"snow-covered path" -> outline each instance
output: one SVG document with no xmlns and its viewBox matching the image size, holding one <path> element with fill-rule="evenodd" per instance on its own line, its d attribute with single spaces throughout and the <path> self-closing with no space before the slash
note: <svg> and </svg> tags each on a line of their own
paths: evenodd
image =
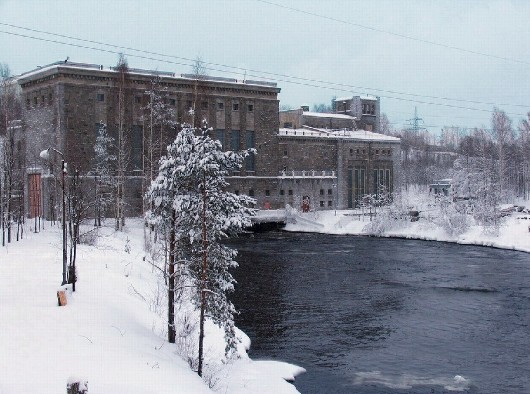
<svg viewBox="0 0 530 394">
<path fill-rule="evenodd" d="M 7 248 L 0 248 L 0 394 L 35 393 L 52 394 L 65 392 L 67 380 L 71 377 L 79 377 L 88 380 L 89 393 L 206 393 L 211 391 L 176 353 L 174 346 L 169 345 L 161 329 L 164 325 L 162 318 L 149 310 L 149 300 L 153 295 L 153 275 L 148 264 L 143 261 L 141 222 L 128 226 L 125 233 L 114 233 L 110 228 L 98 241 L 97 246 L 80 245 L 77 262 L 79 275 L 76 292 L 68 295 L 68 306 L 58 308 L 56 294 L 62 278 L 61 245 L 61 231 L 59 227 L 48 227 L 37 234 L 28 232 L 23 240 L 11 243 Z M 219 373 L 216 387 L 228 392 L 259 392 L 290 393 L 297 392 L 293 386 L 284 380 L 301 372 L 300 368 L 284 363 L 267 363 L 251 361 L 244 353 L 242 358 Z M 206 347 L 214 349 L 225 347 L 214 331 L 206 340 Z M 130 248 L 130 254 L 125 251 L 126 243 Z"/>
</svg>

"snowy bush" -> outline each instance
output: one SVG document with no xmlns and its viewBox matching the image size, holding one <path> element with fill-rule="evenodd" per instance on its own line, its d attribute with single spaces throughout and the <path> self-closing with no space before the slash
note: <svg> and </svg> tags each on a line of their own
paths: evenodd
<svg viewBox="0 0 530 394">
<path fill-rule="evenodd" d="M 468 230 L 471 224 L 471 218 L 467 213 L 465 205 L 459 205 L 453 201 L 450 197 L 441 196 L 436 198 L 436 204 L 438 208 L 438 214 L 434 220 L 434 223 L 443 229 L 449 236 L 457 236 L 462 234 Z"/>
<path fill-rule="evenodd" d="M 376 217 L 368 224 L 364 227 L 363 231 L 371 235 L 375 235 L 379 236 L 391 231 L 405 227 L 410 220 L 409 214 L 411 207 L 401 194 L 395 194 L 393 197 L 393 202 L 386 207 L 380 208 Z"/>
</svg>

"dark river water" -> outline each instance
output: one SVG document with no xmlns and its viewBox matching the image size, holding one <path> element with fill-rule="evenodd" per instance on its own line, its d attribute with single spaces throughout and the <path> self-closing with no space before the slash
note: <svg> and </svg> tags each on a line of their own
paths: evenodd
<svg viewBox="0 0 530 394">
<path fill-rule="evenodd" d="M 301 393 L 530 393 L 530 255 L 513 251 L 424 241 L 310 234 L 271 232 L 240 238 L 231 244 L 239 249 L 239 268 L 233 271 L 238 283 L 232 299 L 240 313 L 235 322 L 253 340 L 249 355 L 254 359 L 273 359 L 286 361 L 303 367 L 308 371 L 296 378 L 295 385 Z"/>
</svg>

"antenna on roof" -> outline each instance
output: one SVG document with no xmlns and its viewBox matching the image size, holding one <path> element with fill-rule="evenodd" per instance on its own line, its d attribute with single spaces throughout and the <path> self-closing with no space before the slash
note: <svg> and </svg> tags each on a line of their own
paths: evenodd
<svg viewBox="0 0 530 394">
<path fill-rule="evenodd" d="M 67 63 L 69 60 L 69 56 L 67 56 L 67 57 L 64 61 L 64 63 Z"/>
</svg>

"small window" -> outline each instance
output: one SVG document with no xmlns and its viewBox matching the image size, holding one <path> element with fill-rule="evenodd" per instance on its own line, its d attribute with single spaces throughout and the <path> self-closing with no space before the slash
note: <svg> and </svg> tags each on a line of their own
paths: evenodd
<svg viewBox="0 0 530 394">
<path fill-rule="evenodd" d="M 362 152 L 364 155 L 366 152 L 366 150 L 364 148 Z"/>
<path fill-rule="evenodd" d="M 283 151 L 283 156 L 287 157 L 288 155 L 288 151 L 286 150 Z"/>
<path fill-rule="evenodd" d="M 285 195 L 285 192 L 282 188 L 280 191 L 280 195 L 283 196 Z"/>
<path fill-rule="evenodd" d="M 328 189 L 328 195 L 332 195 L 333 194 L 332 189 Z"/>
<path fill-rule="evenodd" d="M 332 207 L 332 201 L 328 201 L 328 207 Z"/>
<path fill-rule="evenodd" d="M 350 149 L 350 155 L 354 154 L 353 153 L 353 149 Z"/>
<path fill-rule="evenodd" d="M 376 152 L 377 156 L 379 154 L 379 150 L 377 148 Z"/>
<path fill-rule="evenodd" d="M 34 100 L 34 105 L 36 106 L 38 103 L 38 99 L 35 95 Z"/>
<path fill-rule="evenodd" d="M 325 205 L 324 206 L 324 201 L 320 201 L 320 207 L 324 207 Z"/>
<path fill-rule="evenodd" d="M 239 104 L 238 102 L 234 102 L 233 104 L 232 102 L 232 110 L 235 111 L 239 111 Z"/>
<path fill-rule="evenodd" d="M 52 103 L 53 96 L 52 93 L 49 93 L 48 98 L 48 105 L 51 105 Z"/>
<path fill-rule="evenodd" d="M 224 103 L 222 102 L 217 102 L 217 110 L 224 110 Z"/>
<path fill-rule="evenodd" d="M 254 195 L 254 191 L 253 189 L 249 189 L 248 196 L 253 197 Z"/>
<path fill-rule="evenodd" d="M 293 190 L 291 189 L 288 190 L 288 195 L 292 196 L 293 194 Z"/>
<path fill-rule="evenodd" d="M 96 97 L 96 100 L 99 102 L 103 102 L 104 100 L 104 94 L 98 93 Z"/>
<path fill-rule="evenodd" d="M 169 105 L 174 106 L 176 106 L 176 99 L 172 98 L 170 98 L 169 101 Z"/>
<path fill-rule="evenodd" d="M 29 109 L 30 109 L 31 105 L 31 101 L 28 97 L 26 100 L 26 108 Z"/>
<path fill-rule="evenodd" d="M 187 107 L 188 109 L 192 109 L 193 107 L 192 102 L 193 101 L 189 100 L 187 102 Z"/>
<path fill-rule="evenodd" d="M 360 150 L 359 152 L 359 149 L 356 149 L 356 154 L 359 154 Z"/>
<path fill-rule="evenodd" d="M 45 97 L 43 94 L 41 97 L 41 106 L 44 106 L 45 104 Z"/>
<path fill-rule="evenodd" d="M 139 96 L 135 96 L 135 102 L 136 104 L 140 104 L 141 102 L 141 97 Z"/>
<path fill-rule="evenodd" d="M 324 195 L 324 190 L 322 189 L 320 189 L 320 195 Z"/>
<path fill-rule="evenodd" d="M 248 104 L 247 107 L 248 112 L 253 112 L 253 104 Z"/>
<path fill-rule="evenodd" d="M 239 195 L 239 190 L 235 190 L 234 193 L 235 195 Z"/>
<path fill-rule="evenodd" d="M 265 190 L 265 196 L 270 196 L 270 190 Z"/>
<path fill-rule="evenodd" d="M 203 101 L 202 103 L 201 101 L 201 109 L 203 110 L 207 110 L 208 108 L 208 103 L 207 101 Z"/>
<path fill-rule="evenodd" d="M 293 123 L 291 122 L 284 122 L 284 123 L 283 127 L 286 128 L 293 128 Z"/>
</svg>

